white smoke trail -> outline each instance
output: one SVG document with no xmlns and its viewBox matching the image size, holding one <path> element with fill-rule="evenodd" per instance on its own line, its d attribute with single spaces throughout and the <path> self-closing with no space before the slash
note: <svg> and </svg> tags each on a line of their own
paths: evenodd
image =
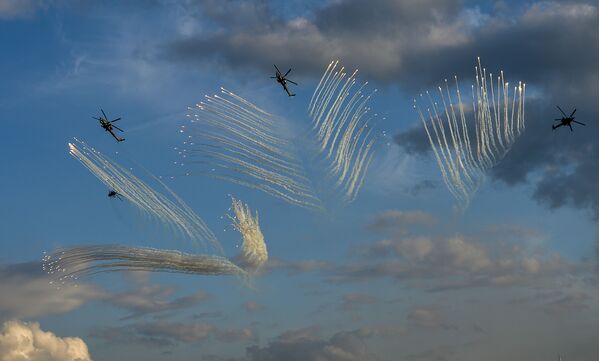
<svg viewBox="0 0 599 361">
<path fill-rule="evenodd" d="M 312 209 L 321 209 L 321 202 L 315 194 L 298 157 L 294 154 L 291 142 L 282 137 L 279 126 L 272 115 L 222 87 L 220 95 L 206 96 L 204 101 L 189 109 L 192 127 L 182 127 L 181 131 L 187 134 L 186 148 L 180 153 L 191 162 L 204 163 L 210 169 L 197 173 L 260 190 L 295 205 Z"/>
<path fill-rule="evenodd" d="M 233 198 L 232 205 L 234 216 L 230 217 L 233 222 L 233 227 L 242 234 L 243 242 L 240 254 L 232 259 L 210 255 L 195 255 L 172 250 L 165 250 L 143 247 L 134 247 L 119 245 L 100 245 L 80 246 L 60 249 L 51 254 L 43 257 L 42 269 L 54 279 L 50 282 L 59 286 L 80 278 L 106 272 L 141 271 L 179 273 L 202 275 L 235 275 L 249 281 L 249 275 L 256 273 L 268 259 L 267 247 L 259 224 L 258 211 L 254 216 L 250 210 L 249 206 Z"/>
<path fill-rule="evenodd" d="M 70 154 L 81 162 L 86 168 L 109 188 L 115 191 L 138 208 L 145 214 L 153 217 L 169 227 L 178 234 L 186 237 L 203 245 L 209 244 L 217 253 L 222 253 L 222 248 L 215 236 L 202 219 L 189 208 L 182 199 L 181 199 L 163 183 L 158 180 L 171 196 L 172 200 L 154 190 L 126 169 L 81 141 L 76 140 L 77 144 L 69 143 Z"/>
<path fill-rule="evenodd" d="M 51 255 L 44 256 L 42 268 L 52 277 L 51 284 L 62 285 L 80 278 L 106 272 L 138 271 L 180 273 L 202 275 L 232 275 L 244 277 L 248 274 L 238 266 L 226 258 L 212 255 L 194 255 L 172 250 L 164 250 L 141 247 L 132 247 L 120 245 L 90 245 L 59 249 Z"/>
<path fill-rule="evenodd" d="M 457 199 L 459 209 L 466 208 L 482 182 L 486 173 L 505 157 L 517 139 L 525 129 L 524 113 L 525 91 L 525 84 L 519 82 L 511 96 L 509 83 L 505 81 L 503 72 L 497 77 L 495 88 L 493 75 L 482 68 L 478 58 L 478 65 L 475 69 L 476 86 L 472 86 L 472 121 L 468 122 L 457 79 L 455 77 L 455 102 L 446 79 L 444 91 L 442 87 L 438 87 L 441 104 L 434 100 L 427 91 L 429 106 L 424 114 L 414 99 L 414 106 L 423 125 L 442 176 L 443 180 L 451 194 Z"/>
<path fill-rule="evenodd" d="M 325 158 L 329 165 L 328 174 L 334 181 L 335 187 L 341 191 L 343 200 L 347 202 L 353 201 L 357 196 L 372 158 L 374 139 L 369 123 L 372 118 L 366 118 L 370 109 L 367 104 L 376 89 L 369 94 L 363 94 L 367 81 L 355 90 L 357 69 L 349 77 L 342 67 L 338 69 L 339 61 L 332 61 L 326 69 L 312 96 L 308 109 L 308 113 L 312 120 L 312 127 L 314 131 L 320 154 Z"/>
<path fill-rule="evenodd" d="M 241 253 L 237 258 L 237 263 L 247 271 L 257 272 L 263 264 L 268 260 L 268 254 L 265 240 L 259 225 L 259 221 L 258 212 L 253 216 L 247 204 L 244 205 L 242 202 L 233 198 L 232 201 L 232 208 L 235 215 L 231 218 L 233 227 L 242 235 L 243 241 Z"/>
</svg>

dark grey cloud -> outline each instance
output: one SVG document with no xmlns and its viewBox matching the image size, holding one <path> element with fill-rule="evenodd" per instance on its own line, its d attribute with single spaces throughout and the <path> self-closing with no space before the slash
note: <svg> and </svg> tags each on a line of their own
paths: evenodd
<svg viewBox="0 0 599 361">
<path fill-rule="evenodd" d="M 162 52 L 167 59 L 181 62 L 218 64 L 237 69 L 256 69 L 269 72 L 272 63 L 289 64 L 301 75 L 319 76 L 329 60 L 339 58 L 349 67 L 358 67 L 371 80 L 396 84 L 413 95 L 436 86 L 442 80 L 457 74 L 465 85 L 472 79 L 476 57 L 480 56 L 487 69 L 504 70 L 508 81 L 522 80 L 528 83 L 527 130 L 507 156 L 491 173 L 492 178 L 511 185 L 533 180 L 535 184 L 534 198 L 552 208 L 567 206 L 589 209 L 599 215 L 599 170 L 594 161 L 599 155 L 595 142 L 599 135 L 599 129 L 594 123 L 599 117 L 599 106 L 595 101 L 599 96 L 599 11 L 593 1 L 540 1 L 529 3 L 499 3 L 493 8 L 484 10 L 459 0 L 429 1 L 399 0 L 375 0 L 364 6 L 360 0 L 344 0 L 314 9 L 309 16 L 282 19 L 266 2 L 203 2 L 200 10 L 195 13 L 199 22 L 207 24 L 200 32 L 175 38 L 163 45 Z M 567 108 L 578 107 L 578 119 L 589 124 L 571 136 L 565 128 L 553 133 L 549 127 L 557 114 L 555 103 Z M 410 153 L 428 154 L 428 142 L 420 126 L 396 135 L 396 142 Z M 226 16 L 232 13 L 244 14 L 236 17 Z"/>
<path fill-rule="evenodd" d="M 551 208 L 570 206 L 591 210 L 596 218 L 599 213 L 599 168 L 596 164 L 599 154 L 596 142 L 599 132 L 595 120 L 599 118 L 599 107 L 595 101 L 599 96 L 599 69 L 596 65 L 599 60 L 599 10 L 594 2 L 537 2 L 527 7 L 510 21 L 501 17 L 493 18 L 476 36 L 473 42 L 463 49 L 455 48 L 439 54 L 437 58 L 425 57 L 417 62 L 419 67 L 429 68 L 438 81 L 454 73 L 466 74 L 474 56 L 480 54 L 489 69 L 504 69 L 508 78 L 526 81 L 530 90 L 526 108 L 527 129 L 501 163 L 491 171 L 490 177 L 508 185 L 516 185 L 525 182 L 534 182 L 533 197 L 541 203 Z M 410 129 L 395 136 L 395 140 L 408 153 L 426 155 L 429 151 L 429 145 L 421 126 L 417 125 Z M 565 127 L 554 131 L 550 129 L 553 119 L 560 117 L 555 105 L 560 105 L 567 111 L 577 108 L 577 120 L 587 123 L 587 127 L 579 127 L 572 135 Z M 440 58 L 453 66 L 455 70 L 446 69 L 445 73 L 439 73 L 439 67 L 435 64 Z M 566 21 L 574 25 L 570 27 L 555 26 L 558 21 Z"/>
<path fill-rule="evenodd" d="M 263 1 L 252 3 L 236 1 L 215 2 L 209 1 L 198 14 L 200 21 L 218 30 L 208 30 L 206 26 L 198 33 L 177 38 L 164 45 L 164 54 L 167 59 L 196 63 L 216 60 L 233 68 L 270 70 L 271 64 L 276 63 L 293 65 L 297 73 L 319 75 L 329 60 L 339 57 L 352 66 L 360 66 L 368 74 L 382 80 L 390 76 L 394 78 L 403 71 L 403 58 L 407 53 L 439 44 L 451 43 L 453 39 L 448 35 L 462 26 L 453 23 L 461 10 L 460 0 L 432 0 L 416 1 L 410 0 L 398 1 L 380 0 L 372 1 L 367 8 L 358 0 L 331 2 L 328 6 L 315 8 L 311 16 L 283 19 Z M 235 18 L 229 15 L 235 13 Z"/>
</svg>

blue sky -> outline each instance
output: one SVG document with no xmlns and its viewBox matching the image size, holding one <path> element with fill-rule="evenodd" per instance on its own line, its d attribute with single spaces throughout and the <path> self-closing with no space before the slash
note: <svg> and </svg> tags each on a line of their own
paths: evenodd
<svg viewBox="0 0 599 361">
<path fill-rule="evenodd" d="M 560 351 L 566 360 L 594 360 L 599 322 L 597 224 L 599 200 L 596 134 L 599 45 L 599 10 L 593 2 L 432 1 L 378 0 L 368 4 L 355 0 L 322 2 L 154 1 L 121 2 L 0 0 L 0 108 L 4 134 L 0 147 L 0 186 L 4 189 L 0 212 L 0 352 L 11 351 L 6 340 L 16 326 L 8 320 L 36 323 L 60 337 L 79 337 L 86 343 L 92 360 L 448 360 L 552 359 Z M 223 86 L 300 128 L 308 125 L 307 105 L 325 67 L 332 58 L 360 69 L 359 78 L 379 90 L 370 105 L 379 115 L 376 128 L 381 137 L 364 185 L 355 203 L 320 213 L 298 208 L 263 193 L 209 178 L 183 176 L 194 165 L 176 166 L 188 107 Z M 258 210 L 271 262 L 250 290 L 232 278 L 166 274 L 115 274 L 92 277 L 76 288 L 54 290 L 38 264 L 43 252 L 65 246 L 114 243 L 196 252 L 195 248 L 141 215 L 133 206 L 106 198 L 107 188 L 68 154 L 67 143 L 76 136 L 150 181 L 139 165 L 158 175 L 203 218 L 232 257 L 240 240 L 227 221 L 231 194 Z M 458 213 L 428 149 L 421 124 L 411 106 L 413 97 L 455 74 L 469 84 L 478 54 L 490 69 L 504 68 L 509 79 L 527 81 L 527 130 L 499 165 L 491 170 L 468 208 Z M 588 125 L 573 132 L 549 130 L 556 104 L 578 109 L 578 118 Z M 118 144 L 93 121 L 101 106 L 110 117 L 120 117 L 126 141 Z M 297 96 L 289 99 L 270 78 L 272 63 L 291 68 Z M 66 353 L 47 357 L 52 360 L 76 360 Z M 554 25 L 567 18 L 570 28 Z"/>
</svg>

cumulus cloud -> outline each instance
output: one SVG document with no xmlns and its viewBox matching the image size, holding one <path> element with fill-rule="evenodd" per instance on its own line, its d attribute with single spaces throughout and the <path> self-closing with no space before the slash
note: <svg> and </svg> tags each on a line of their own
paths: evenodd
<svg viewBox="0 0 599 361">
<path fill-rule="evenodd" d="M 335 282 L 356 281 L 390 277 L 399 281 L 410 282 L 415 286 L 438 290 L 468 287 L 502 287 L 532 284 L 543 279 L 550 280 L 554 277 L 580 271 L 577 265 L 570 264 L 557 254 L 548 253 L 535 248 L 531 249 L 516 243 L 499 240 L 483 240 L 471 236 L 455 235 L 450 237 L 414 236 L 391 238 L 373 243 L 367 253 L 373 255 L 373 260 L 365 260 L 351 261 L 336 268 L 330 279 Z"/>
<path fill-rule="evenodd" d="M 79 307 L 84 303 L 91 300 L 100 299 L 106 296 L 105 292 L 92 286 L 84 284 L 68 285 L 59 289 L 54 285 L 50 285 L 48 277 L 41 269 L 41 264 L 36 262 L 17 264 L 0 266 L 0 312 L 0 318 L 31 318 L 51 314 L 68 312 Z"/>
<path fill-rule="evenodd" d="M 61 338 L 48 331 L 43 331 L 38 323 L 25 323 L 15 320 L 4 322 L 0 334 L 0 361 L 91 361 L 87 345 L 81 338 L 75 337 L 69 337 Z"/>
</svg>

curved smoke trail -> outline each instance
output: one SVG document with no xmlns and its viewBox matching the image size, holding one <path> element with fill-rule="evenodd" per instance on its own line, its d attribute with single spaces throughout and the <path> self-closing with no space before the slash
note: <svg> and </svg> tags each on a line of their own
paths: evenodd
<svg viewBox="0 0 599 361">
<path fill-rule="evenodd" d="M 279 125 L 272 115 L 222 87 L 220 95 L 207 96 L 193 108 L 189 107 L 192 127 L 182 127 L 181 132 L 187 133 L 187 140 L 183 143 L 189 148 L 182 151 L 183 156 L 196 163 L 203 163 L 208 169 L 198 173 L 208 176 L 260 190 L 294 205 L 314 209 L 321 209 L 320 201 L 314 193 L 300 161 L 292 150 L 292 143 L 280 136 Z"/>
<path fill-rule="evenodd" d="M 264 263 L 268 260 L 268 254 L 265 240 L 259 225 L 259 221 L 258 212 L 253 216 L 247 204 L 244 204 L 240 201 L 233 198 L 231 205 L 235 216 L 231 217 L 233 227 L 242 235 L 243 243 L 241 252 L 237 259 L 236 263 L 243 267 L 246 271 L 250 271 L 254 272 L 259 270 Z"/>
<path fill-rule="evenodd" d="M 519 82 L 510 97 L 510 84 L 505 81 L 503 72 L 497 77 L 495 85 L 493 75 L 482 68 L 478 58 L 478 65 L 475 69 L 476 75 L 476 86 L 472 85 L 472 122 L 467 122 L 466 110 L 461 95 L 457 78 L 455 78 L 455 92 L 453 97 L 446 79 L 444 87 L 438 87 L 440 100 L 435 101 L 430 94 L 426 92 L 429 105 L 424 113 L 414 99 L 414 106 L 423 125 L 445 184 L 450 192 L 456 199 L 460 208 L 465 209 L 483 181 L 485 174 L 502 160 L 525 129 L 524 108 L 526 84 Z"/>
<path fill-rule="evenodd" d="M 138 208 L 145 214 L 154 217 L 177 233 L 187 237 L 191 240 L 203 244 L 208 244 L 219 253 L 223 252 L 220 244 L 214 234 L 200 217 L 181 199 L 163 183 L 158 180 L 171 196 L 172 200 L 166 196 L 155 191 L 128 170 L 113 161 L 96 150 L 87 146 L 84 142 L 76 140 L 77 144 L 69 143 L 69 153 L 77 159 L 94 175 L 108 187 L 115 191 Z"/>
<path fill-rule="evenodd" d="M 239 231 L 243 239 L 242 247 L 240 254 L 232 259 L 211 255 L 197 255 L 171 250 L 166 250 L 143 247 L 135 247 L 120 245 L 100 245 L 80 246 L 60 249 L 49 255 L 44 255 L 42 267 L 53 279 L 52 283 L 60 285 L 79 278 L 106 272 L 139 271 L 178 273 L 201 275 L 234 275 L 249 281 L 249 276 L 257 272 L 268 259 L 268 255 L 265 241 L 259 225 L 258 213 L 253 217 L 248 205 L 233 198 L 232 205 L 234 216 L 230 217 L 233 221 L 234 228 Z"/>
<path fill-rule="evenodd" d="M 372 148 L 375 142 L 369 122 L 373 117 L 367 117 L 370 109 L 367 105 L 376 89 L 368 94 L 363 92 L 368 82 L 364 83 L 355 90 L 357 69 L 349 77 L 342 67 L 338 68 L 339 61 L 332 61 L 328 66 L 313 94 L 308 109 L 308 113 L 312 120 L 312 125 L 318 146 L 319 153 L 329 162 L 328 173 L 334 180 L 335 187 L 341 190 L 344 201 L 349 202 L 355 200 L 363 182 L 366 173 L 373 156 Z"/>
<path fill-rule="evenodd" d="M 225 257 L 209 255 L 195 255 L 172 250 L 165 250 L 141 247 L 134 247 L 119 245 L 88 245 L 61 249 L 43 258 L 43 268 L 54 280 L 50 282 L 64 284 L 68 281 L 105 272 L 139 271 L 179 273 L 202 275 L 230 275 L 245 276 L 246 272 Z"/>
</svg>

